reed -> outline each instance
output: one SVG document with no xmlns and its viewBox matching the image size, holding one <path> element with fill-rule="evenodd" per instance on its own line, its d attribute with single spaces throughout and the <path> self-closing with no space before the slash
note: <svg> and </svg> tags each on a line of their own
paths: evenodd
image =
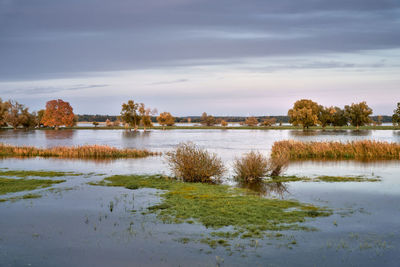
<svg viewBox="0 0 400 267">
<path fill-rule="evenodd" d="M 130 149 L 120 149 L 113 147 L 101 145 L 94 145 L 74 146 L 70 147 L 64 146 L 60 146 L 49 148 L 39 148 L 31 146 L 14 146 L 0 143 L 0 157 L 48 157 L 71 158 L 84 158 L 93 159 L 116 158 L 138 158 L 143 157 L 161 155 L 157 152 L 151 152 L 146 150 Z"/>
<path fill-rule="evenodd" d="M 271 154 L 272 157 L 278 157 L 285 154 L 290 160 L 303 159 L 330 159 L 334 160 L 339 159 L 374 160 L 396 160 L 400 159 L 400 144 L 367 140 L 355 141 L 343 143 L 339 142 L 304 142 L 289 140 L 284 141 L 279 141 L 274 143 Z"/>
</svg>

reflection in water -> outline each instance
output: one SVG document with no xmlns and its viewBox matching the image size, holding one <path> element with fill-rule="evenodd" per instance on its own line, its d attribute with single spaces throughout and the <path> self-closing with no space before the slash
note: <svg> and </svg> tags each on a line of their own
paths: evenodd
<svg viewBox="0 0 400 267">
<path fill-rule="evenodd" d="M 289 130 L 289 135 L 295 137 L 318 136 L 370 136 L 373 132 L 369 130 L 361 130 L 357 131 L 353 130 L 346 130 L 338 129 L 336 130 L 309 130 L 305 131 L 299 130 Z"/>
<path fill-rule="evenodd" d="M 137 138 L 149 138 L 151 135 L 151 131 L 145 131 L 147 132 L 141 131 L 123 131 L 122 133 L 122 137 L 126 139 Z"/>
<path fill-rule="evenodd" d="M 280 182 L 275 182 L 267 183 L 260 181 L 262 182 L 247 183 L 239 182 L 238 185 L 239 187 L 251 190 L 252 191 L 257 193 L 258 195 L 268 197 L 278 197 L 284 200 L 285 194 L 289 194 L 288 187 L 288 185 L 284 183 Z"/>
<path fill-rule="evenodd" d="M 67 130 L 44 130 L 46 139 L 52 140 L 65 139 L 72 139 L 74 135 L 75 131 L 70 129 L 65 129 Z"/>
</svg>

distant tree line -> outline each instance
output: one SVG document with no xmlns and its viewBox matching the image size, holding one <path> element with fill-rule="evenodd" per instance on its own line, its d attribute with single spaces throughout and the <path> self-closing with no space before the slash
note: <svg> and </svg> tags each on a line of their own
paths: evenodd
<svg viewBox="0 0 400 267">
<path fill-rule="evenodd" d="M 60 99 L 48 101 L 45 108 L 36 112 L 30 112 L 28 107 L 13 100 L 3 101 L 0 97 L 0 127 L 24 128 L 47 127 L 57 129 L 61 126 L 74 126 L 79 121 L 84 121 L 91 122 L 96 127 L 100 122 L 104 122 L 107 127 L 119 126 L 123 125 L 126 129 L 132 129 L 137 130 L 140 125 L 145 129 L 153 126 L 153 123 L 158 122 L 162 127 L 172 126 L 180 122 L 199 123 L 205 126 L 209 126 L 220 125 L 224 127 L 230 122 L 240 123 L 241 125 L 270 127 L 276 124 L 289 123 L 302 126 L 305 129 L 311 126 L 321 125 L 324 129 L 327 126 L 339 126 L 351 125 L 357 127 L 373 124 L 374 125 L 391 122 L 395 125 L 400 126 L 400 101 L 397 105 L 392 116 L 371 116 L 372 110 L 366 102 L 354 103 L 343 108 L 337 107 L 326 107 L 308 99 L 302 99 L 295 102 L 293 106 L 288 112 L 288 116 L 252 116 L 248 117 L 232 116 L 215 116 L 210 115 L 205 112 L 200 116 L 174 117 L 170 112 L 163 112 L 156 116 L 158 110 L 147 107 L 144 103 L 140 103 L 130 100 L 122 104 L 121 111 L 119 116 L 107 115 L 91 115 L 87 114 L 81 115 L 75 115 L 70 104 Z"/>
</svg>

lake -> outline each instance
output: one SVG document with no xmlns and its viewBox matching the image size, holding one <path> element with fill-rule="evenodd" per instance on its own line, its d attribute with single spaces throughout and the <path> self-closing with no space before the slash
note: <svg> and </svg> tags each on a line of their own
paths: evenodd
<svg viewBox="0 0 400 267">
<path fill-rule="evenodd" d="M 258 240 L 259 245 L 253 247 L 250 240 L 237 240 L 237 244 L 231 252 L 222 247 L 213 248 L 197 242 L 181 243 L 180 239 L 185 237 L 196 238 L 214 231 L 197 224 L 164 224 L 151 214 L 131 213 L 132 209 L 142 211 L 161 200 L 154 189 L 133 190 L 87 185 L 91 181 L 98 181 L 111 174 L 171 174 L 162 157 L 151 157 L 142 159 L 94 160 L 32 159 L 0 159 L 0 168 L 35 170 L 53 170 L 95 174 L 66 177 L 67 182 L 53 186 L 54 190 L 42 189 L 33 191 L 43 194 L 42 198 L 0 203 L 0 266 L 159 266 L 244 266 L 291 266 L 332 266 L 345 265 L 368 266 L 397 266 L 400 259 L 400 205 L 400 161 L 369 162 L 341 161 L 336 162 L 308 161 L 291 163 L 284 174 L 311 177 L 322 175 L 380 177 L 380 182 L 350 182 L 336 183 L 314 182 L 292 182 L 269 188 L 264 194 L 268 197 L 292 199 L 333 209 L 333 216 L 308 220 L 304 225 L 315 227 L 316 231 L 283 231 L 284 237 Z M 166 152 L 181 142 L 190 141 L 219 155 L 229 168 L 223 182 L 233 185 L 231 166 L 234 159 L 251 150 L 257 150 L 267 155 L 275 141 L 290 139 L 302 141 L 348 141 L 365 139 L 400 143 L 400 131 L 383 130 L 365 131 L 315 131 L 305 132 L 297 130 L 153 130 L 146 132 L 127 132 L 123 130 L 72 130 L 0 131 L 0 142 L 15 145 L 31 145 L 43 147 L 97 144 L 126 148 L 145 148 L 152 151 Z M 116 204 L 114 210 L 110 211 L 109 205 L 111 201 Z M 25 194 L 23 192 L 6 195 L 11 197 Z"/>
</svg>

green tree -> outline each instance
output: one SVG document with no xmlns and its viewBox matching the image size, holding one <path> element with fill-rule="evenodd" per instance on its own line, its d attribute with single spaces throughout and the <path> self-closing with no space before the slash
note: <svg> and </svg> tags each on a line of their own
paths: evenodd
<svg viewBox="0 0 400 267">
<path fill-rule="evenodd" d="M 319 108 L 319 112 L 318 116 L 319 124 L 324 128 L 329 125 L 333 123 L 334 117 L 334 115 L 336 111 L 334 107 L 325 107 L 320 105 Z"/>
<path fill-rule="evenodd" d="M 9 102 L 3 102 L 1 98 L 0 99 L 0 127 L 2 127 L 7 126 L 7 122 L 6 120 L 8 112 L 9 106 Z"/>
<path fill-rule="evenodd" d="M 141 117 L 139 113 L 138 114 L 139 103 L 135 103 L 133 100 L 129 100 L 127 103 L 123 103 L 122 106 L 121 115 L 120 117 L 123 122 L 129 126 L 134 128 L 134 131 L 137 131 L 138 126 L 141 120 Z"/>
<path fill-rule="evenodd" d="M 155 109 L 151 110 L 150 108 L 146 108 L 144 104 L 140 102 L 138 110 L 140 115 L 141 120 L 140 123 L 144 128 L 144 130 L 145 132 L 147 127 L 152 127 L 153 125 L 152 121 L 151 120 L 151 116 L 157 114 L 157 110 Z"/>
<path fill-rule="evenodd" d="M 373 113 L 372 109 L 367 105 L 365 101 L 357 104 L 353 103 L 350 106 L 346 105 L 345 108 L 345 115 L 352 126 L 356 126 L 358 130 L 360 126 L 364 126 L 366 124 L 370 123 L 371 121 L 370 115 Z"/>
<path fill-rule="evenodd" d="M 257 118 L 253 117 L 249 117 L 245 120 L 244 124 L 248 126 L 257 126 L 259 122 L 258 122 Z"/>
<path fill-rule="evenodd" d="M 290 117 L 289 122 L 293 124 L 295 126 L 300 125 L 303 127 L 303 131 L 306 127 L 308 130 L 309 126 L 313 126 L 319 123 L 318 117 L 319 111 L 319 107 L 317 103 L 311 100 L 303 99 L 302 99 L 295 102 L 293 108 L 288 111 L 288 116 Z"/>
<path fill-rule="evenodd" d="M 20 104 L 16 101 L 9 100 L 8 103 L 8 109 L 6 117 L 6 123 L 16 129 L 20 126 L 25 126 L 31 124 L 27 121 L 31 119 L 28 110 L 24 105 Z"/>
<path fill-rule="evenodd" d="M 397 110 L 396 108 L 393 112 L 395 113 L 392 116 L 392 122 L 394 126 L 400 126 L 400 102 L 398 102 L 397 105 Z"/>
<path fill-rule="evenodd" d="M 207 126 L 212 126 L 216 124 L 216 120 L 212 115 L 208 115 L 205 111 L 202 115 L 201 120 L 201 124 Z"/>
<path fill-rule="evenodd" d="M 165 126 L 173 126 L 175 123 L 175 118 L 168 112 L 161 112 L 157 118 L 158 123 L 162 126 L 163 126 L 163 129 L 165 129 Z"/>
<path fill-rule="evenodd" d="M 272 126 L 276 124 L 276 118 L 274 118 L 266 117 L 260 124 L 261 126 L 265 126 L 268 127 Z"/>
<path fill-rule="evenodd" d="M 332 124 L 334 127 L 339 126 L 339 127 L 347 125 L 348 121 L 347 117 L 345 115 L 345 111 L 342 109 L 338 107 L 334 107 L 335 111 L 335 113 L 333 115 L 333 119 Z"/>
<path fill-rule="evenodd" d="M 43 125 L 43 123 L 41 122 L 45 113 L 45 111 L 46 110 L 42 109 L 38 111 L 37 114 L 37 125 L 38 127 L 42 127 Z"/>
</svg>

